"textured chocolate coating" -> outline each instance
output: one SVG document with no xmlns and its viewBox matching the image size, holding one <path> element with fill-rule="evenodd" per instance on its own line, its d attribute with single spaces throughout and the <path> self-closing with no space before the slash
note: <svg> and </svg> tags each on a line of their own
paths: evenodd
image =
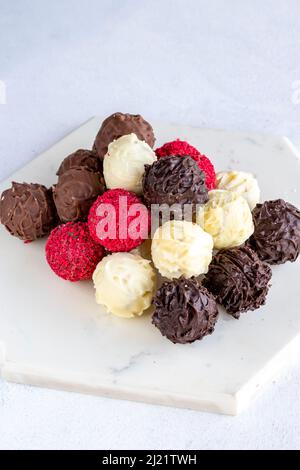
<svg viewBox="0 0 300 470">
<path fill-rule="evenodd" d="M 208 199 L 208 193 L 205 181 L 205 174 L 198 166 L 196 162 L 189 156 L 167 156 L 156 161 L 151 165 L 145 165 L 145 172 L 143 178 L 143 193 L 145 204 L 149 207 L 153 204 L 165 204 L 169 205 L 178 204 L 182 206 L 185 204 L 204 204 Z"/>
<path fill-rule="evenodd" d="M 1 222 L 11 234 L 23 240 L 29 241 L 33 241 L 48 234 L 54 226 L 57 218 L 57 216 L 52 196 L 52 189 L 47 189 L 44 185 L 36 184 L 19 183 L 13 182 L 11 188 L 3 191 L 0 202 L 0 218 Z"/>
<path fill-rule="evenodd" d="M 174 343 L 191 343 L 204 337 L 212 333 L 217 320 L 218 312 L 217 305 L 214 298 L 199 282 L 195 277 L 187 279 L 182 278 L 169 282 L 165 282 L 157 292 L 153 302 L 155 307 L 155 311 L 152 318 L 152 322 L 161 332 L 165 336 Z"/>
<path fill-rule="evenodd" d="M 100 173 L 95 173 L 81 168 L 76 169 L 71 169 L 65 172 L 59 177 L 57 185 L 53 189 L 54 200 L 59 218 L 63 222 L 74 221 L 83 221 L 87 219 L 88 213 L 91 206 L 98 196 L 102 194 L 105 190 L 105 185 L 103 177 Z"/>
<path fill-rule="evenodd" d="M 250 247 L 245 246 L 220 251 L 214 256 L 203 283 L 207 288 L 215 297 L 216 301 L 224 307 L 229 314 L 238 319 L 241 313 L 250 310 L 254 310 L 265 304 L 266 297 L 270 286 L 270 282 L 272 274 L 269 266 L 260 260 L 256 253 Z"/>
<path fill-rule="evenodd" d="M 267 201 L 262 204 L 257 204 L 253 211 L 253 219 L 255 228 L 254 233 L 249 240 L 249 244 L 256 252 L 261 260 L 265 261 L 270 264 L 281 264 L 290 261 L 294 262 L 298 258 L 300 250 L 300 212 L 296 207 L 281 199 L 276 200 Z"/>
<path fill-rule="evenodd" d="M 127 135 L 133 133 L 141 140 L 145 141 L 151 148 L 153 148 L 155 141 L 154 133 L 152 127 L 141 115 L 125 114 L 118 112 L 113 114 L 104 120 L 96 137 L 93 148 L 97 153 L 100 159 L 103 160 L 107 152 L 109 144 L 114 140 L 124 135 Z"/>
<path fill-rule="evenodd" d="M 96 153 L 92 151 L 83 149 L 80 149 L 66 157 L 62 162 L 56 174 L 59 176 L 65 172 L 71 169 L 85 169 L 89 170 L 93 172 L 98 172 L 103 173 L 103 166 Z"/>
</svg>

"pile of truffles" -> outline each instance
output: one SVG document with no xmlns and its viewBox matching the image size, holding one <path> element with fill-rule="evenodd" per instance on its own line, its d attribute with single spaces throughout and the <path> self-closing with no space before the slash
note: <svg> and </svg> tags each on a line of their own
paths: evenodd
<svg viewBox="0 0 300 470">
<path fill-rule="evenodd" d="M 62 279 L 74 282 L 93 279 L 97 302 L 113 314 L 125 318 L 138 317 L 153 307 L 152 322 L 164 336 L 174 343 L 191 343 L 213 333 L 218 316 L 218 304 L 233 318 L 239 319 L 241 313 L 257 309 L 265 303 L 269 291 L 272 273 L 270 266 L 296 260 L 300 251 L 300 211 L 293 205 L 281 199 L 260 203 L 260 188 L 253 174 L 237 171 L 223 171 L 216 174 L 212 161 L 188 142 L 177 139 L 153 150 L 155 139 L 152 127 L 141 115 L 125 114 L 118 112 L 104 120 L 91 150 L 79 149 L 64 159 L 57 170 L 57 182 L 50 189 L 42 185 L 13 182 L 11 187 L 3 192 L 0 201 L 0 221 L 10 233 L 27 243 L 48 236 L 45 248 L 46 259 L 53 272 Z"/>
</svg>

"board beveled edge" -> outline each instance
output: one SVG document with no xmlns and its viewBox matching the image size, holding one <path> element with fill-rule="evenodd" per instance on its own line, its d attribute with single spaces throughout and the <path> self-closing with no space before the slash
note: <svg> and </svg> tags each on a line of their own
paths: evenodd
<svg viewBox="0 0 300 470">
<path fill-rule="evenodd" d="M 19 364 L 6 360 L 6 349 L 4 343 L 0 341 L 0 375 L 5 381 L 57 390 L 100 396 L 113 399 L 119 399 L 146 403 L 156 405 L 169 406 L 234 416 L 243 412 L 256 397 L 262 393 L 266 385 L 270 383 L 284 368 L 289 362 L 300 354 L 300 332 L 283 348 L 259 371 L 251 377 L 234 393 L 217 393 L 203 392 L 199 395 L 186 395 L 178 394 L 164 390 L 153 390 L 127 387 L 116 385 L 100 377 L 81 374 L 60 374 L 51 370 L 40 369 L 24 364 Z"/>
<path fill-rule="evenodd" d="M 6 350 L 4 343 L 0 341 L 0 378 L 1 376 L 1 372 L 4 365 L 5 364 Z"/>
<path fill-rule="evenodd" d="M 48 370 L 35 368 L 24 364 L 17 364 L 9 361 L 5 361 L 2 366 L 1 373 L 2 378 L 9 382 L 34 386 L 57 390 L 100 396 L 107 398 L 141 402 L 149 404 L 174 407 L 235 416 L 238 412 L 238 405 L 235 394 L 202 392 L 200 396 L 178 394 L 162 390 L 154 390 L 116 385 L 100 377 L 83 375 L 84 374 L 60 374 L 56 372 Z"/>
<path fill-rule="evenodd" d="M 300 162 L 300 151 L 298 149 L 290 139 L 291 138 L 285 137 L 287 136 L 282 136 L 281 139 L 284 143 L 286 145 L 287 145 L 290 150 L 297 158 Z"/>
</svg>

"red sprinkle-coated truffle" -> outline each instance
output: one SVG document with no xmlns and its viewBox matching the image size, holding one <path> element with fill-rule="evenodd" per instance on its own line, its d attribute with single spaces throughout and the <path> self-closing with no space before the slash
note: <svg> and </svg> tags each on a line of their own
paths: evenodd
<svg viewBox="0 0 300 470">
<path fill-rule="evenodd" d="M 200 168 L 206 175 L 206 180 L 205 180 L 208 191 L 216 188 L 216 176 L 214 167 L 212 163 L 209 158 L 204 155 L 200 154 L 198 150 L 187 142 L 177 139 L 166 143 L 161 147 L 156 149 L 155 152 L 158 158 L 160 158 L 171 155 L 178 156 L 189 156 L 193 158 L 198 164 Z"/>
<path fill-rule="evenodd" d="M 91 279 L 94 271 L 98 263 L 105 256 L 105 251 L 102 246 L 96 243 L 90 236 L 87 222 L 69 222 L 55 228 L 51 233 L 46 244 L 46 258 L 48 263 L 51 268 L 59 277 L 72 282 Z"/>
<path fill-rule="evenodd" d="M 107 191 L 97 199 L 91 208 L 89 213 L 88 222 L 90 233 L 93 239 L 102 245 L 108 250 L 112 252 L 125 252 L 130 251 L 140 245 L 148 236 L 150 228 L 150 215 L 148 210 L 138 197 L 133 193 L 123 189 L 112 189 Z"/>
</svg>

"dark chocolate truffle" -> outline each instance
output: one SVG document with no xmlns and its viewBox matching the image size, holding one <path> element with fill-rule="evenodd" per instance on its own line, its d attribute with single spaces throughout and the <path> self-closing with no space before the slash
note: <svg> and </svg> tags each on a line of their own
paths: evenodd
<svg viewBox="0 0 300 470">
<path fill-rule="evenodd" d="M 214 327 L 217 320 L 218 312 L 216 301 L 206 288 L 203 287 L 195 277 L 187 279 L 182 278 L 169 282 L 165 282 L 157 292 L 154 301 L 155 311 L 152 318 L 152 322 L 161 332 L 165 336 L 174 343 L 190 343 L 201 339 L 205 336 L 210 334 L 214 331 Z"/>
<path fill-rule="evenodd" d="M 103 166 L 96 153 L 92 151 L 83 149 L 80 149 L 66 157 L 62 162 L 56 174 L 59 176 L 65 172 L 71 169 L 86 169 L 93 172 L 102 172 L 103 170 L 102 166 Z"/>
<path fill-rule="evenodd" d="M 127 135 L 133 133 L 141 140 L 145 141 L 152 149 L 155 143 L 155 139 L 152 127 L 141 115 L 125 114 L 118 112 L 113 114 L 104 120 L 95 140 L 93 150 L 95 150 L 102 161 L 108 149 L 108 145 L 114 140 L 124 135 Z"/>
<path fill-rule="evenodd" d="M 11 188 L 3 191 L 0 202 L 0 218 L 1 222 L 11 234 L 23 240 L 29 241 L 33 241 L 48 234 L 54 226 L 57 218 L 57 216 L 52 196 L 52 189 L 47 189 L 44 185 L 36 184 L 19 183 L 13 182 Z"/>
<path fill-rule="evenodd" d="M 254 232 L 249 241 L 250 246 L 256 251 L 261 260 L 265 261 L 270 264 L 282 264 L 288 261 L 294 262 L 299 255 L 300 249 L 300 212 L 296 207 L 281 199 L 276 200 L 267 201 L 262 204 L 257 204 L 253 211 L 253 219 L 255 228 Z"/>
<path fill-rule="evenodd" d="M 240 313 L 250 310 L 254 310 L 265 304 L 266 297 L 270 286 L 270 282 L 272 274 L 269 266 L 260 260 L 256 253 L 249 246 L 243 246 L 238 248 L 226 249 L 220 251 L 214 256 L 204 280 L 203 283 L 207 288 L 215 297 L 217 302 L 223 306 L 227 312 L 235 318 L 239 318 Z"/>
<path fill-rule="evenodd" d="M 99 195 L 102 195 L 105 190 L 105 185 L 103 176 L 99 173 L 92 172 L 85 169 L 80 168 L 76 169 L 71 169 L 65 172 L 59 177 L 57 185 L 53 189 L 54 200 L 59 218 L 63 222 L 74 221 L 85 221 L 87 218 L 89 210 L 93 203 Z"/>
<path fill-rule="evenodd" d="M 145 172 L 143 178 L 143 193 L 145 204 L 150 208 L 152 204 L 166 204 L 170 206 L 174 204 L 179 204 L 181 208 L 184 204 L 205 204 L 208 200 L 208 193 L 205 181 L 205 174 L 198 166 L 196 162 L 189 156 L 167 156 L 156 161 L 151 165 L 145 165 Z"/>
</svg>

